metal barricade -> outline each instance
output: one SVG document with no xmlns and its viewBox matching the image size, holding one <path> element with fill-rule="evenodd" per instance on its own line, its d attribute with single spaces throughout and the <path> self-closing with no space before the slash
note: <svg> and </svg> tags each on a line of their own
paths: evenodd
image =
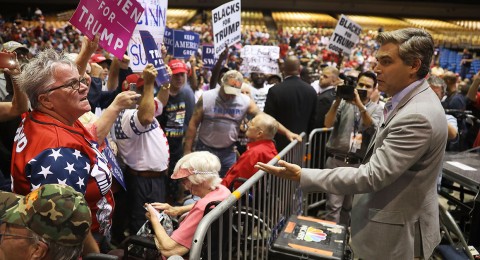
<svg viewBox="0 0 480 260">
<path fill-rule="evenodd" d="M 316 168 L 323 169 L 325 166 L 326 158 L 327 160 L 326 143 L 327 143 L 333 128 L 317 128 L 312 130 L 309 136 L 307 145 L 306 164 L 306 168 Z"/>
<path fill-rule="evenodd" d="M 295 214 L 302 215 L 302 196 L 298 183 L 276 177 L 259 170 L 225 200 L 203 217 L 196 230 L 188 259 L 268 259 L 268 248 L 278 234 L 290 215 Z M 305 153 L 305 142 L 293 141 L 267 164 L 274 165 L 281 159 L 302 166 Z M 305 134 L 301 133 L 303 139 Z"/>
<path fill-rule="evenodd" d="M 308 141 L 305 159 L 305 167 L 309 168 L 313 168 L 324 169 L 327 157 L 326 147 L 326 143 L 327 143 L 333 128 L 318 128 L 311 131 Z M 324 193 L 314 192 L 310 192 L 303 195 L 303 211 L 305 215 L 313 215 L 309 212 L 313 209 L 317 209 L 325 203 L 326 198 Z"/>
</svg>

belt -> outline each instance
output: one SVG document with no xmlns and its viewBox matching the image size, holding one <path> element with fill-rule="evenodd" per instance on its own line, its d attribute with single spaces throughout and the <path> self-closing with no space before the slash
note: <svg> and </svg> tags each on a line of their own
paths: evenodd
<svg viewBox="0 0 480 260">
<path fill-rule="evenodd" d="M 155 178 L 163 176 L 167 176 L 167 170 L 159 171 L 137 171 L 127 167 L 127 173 L 132 174 L 130 175 L 137 176 L 147 178 Z"/>
<path fill-rule="evenodd" d="M 361 159 L 353 157 L 346 156 L 340 155 L 332 155 L 333 158 L 344 162 L 348 164 L 359 164 L 363 161 Z"/>
</svg>

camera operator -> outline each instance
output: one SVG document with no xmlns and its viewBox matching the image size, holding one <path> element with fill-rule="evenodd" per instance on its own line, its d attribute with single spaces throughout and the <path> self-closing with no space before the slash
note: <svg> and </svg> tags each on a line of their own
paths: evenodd
<svg viewBox="0 0 480 260">
<path fill-rule="evenodd" d="M 354 167 L 358 167 L 361 163 L 372 137 L 374 136 L 376 129 L 382 121 L 383 113 L 382 107 L 376 103 L 370 101 L 370 97 L 376 88 L 377 84 L 376 76 L 373 72 L 367 71 L 358 75 L 358 83 L 355 88 L 355 80 L 350 77 L 345 78 L 345 84 L 337 87 L 336 95 L 336 99 L 327 113 L 325 117 L 325 127 L 334 127 L 327 145 L 327 150 L 329 156 L 326 162 L 326 167 L 331 169 L 345 166 Z M 342 195 L 328 194 L 326 207 L 327 211 L 325 219 L 348 225 L 350 221 L 350 213 L 352 206 L 353 195 Z"/>
</svg>

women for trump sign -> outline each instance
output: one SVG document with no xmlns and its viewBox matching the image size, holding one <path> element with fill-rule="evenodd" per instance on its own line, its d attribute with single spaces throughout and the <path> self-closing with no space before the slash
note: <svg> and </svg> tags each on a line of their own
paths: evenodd
<svg viewBox="0 0 480 260">
<path fill-rule="evenodd" d="M 92 40 L 97 33 L 100 36 L 99 45 L 109 52 L 120 59 L 123 59 L 123 56 L 137 23 L 140 19 L 145 9 L 135 0 L 81 0 L 75 12 L 69 22 Z"/>
</svg>

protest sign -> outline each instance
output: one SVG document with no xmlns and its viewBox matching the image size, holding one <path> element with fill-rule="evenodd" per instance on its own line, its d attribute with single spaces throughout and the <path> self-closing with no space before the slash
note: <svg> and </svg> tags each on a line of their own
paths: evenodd
<svg viewBox="0 0 480 260">
<path fill-rule="evenodd" d="M 174 43 L 173 54 L 174 58 L 183 58 L 187 60 L 198 51 L 200 39 L 199 34 L 190 31 L 174 30 Z"/>
<path fill-rule="evenodd" d="M 219 57 L 220 53 L 224 50 L 226 43 L 229 47 L 233 45 L 241 39 L 241 32 L 240 28 L 241 20 L 241 0 L 235 0 L 224 4 L 212 10 L 212 19 L 214 39 L 215 52 L 215 57 Z"/>
<path fill-rule="evenodd" d="M 268 74 L 279 74 L 278 62 L 280 50 L 278 46 L 247 45 L 241 50 L 241 56 L 243 59 L 242 65 L 240 71 L 244 73 L 252 72 Z"/>
<path fill-rule="evenodd" d="M 210 45 L 203 45 L 202 48 L 202 56 L 203 68 L 212 69 L 217 61 L 218 60 L 214 58 L 214 46 Z"/>
<path fill-rule="evenodd" d="M 149 31 L 140 31 L 140 33 L 142 40 L 148 63 L 153 64 L 155 68 L 158 72 L 156 79 L 157 86 L 161 86 L 166 83 L 170 81 L 170 76 L 167 71 L 165 65 L 161 56 L 161 52 L 158 48 L 155 42 L 153 37 Z"/>
<path fill-rule="evenodd" d="M 331 37 L 327 48 L 331 51 L 338 54 L 342 49 L 343 54 L 349 55 L 351 52 L 354 46 L 359 40 L 359 36 L 362 30 L 361 26 L 360 26 L 342 14 L 335 28 L 335 30 Z"/>
<path fill-rule="evenodd" d="M 164 45 L 166 48 L 167 49 L 167 53 L 173 55 L 174 39 L 174 30 L 170 28 L 166 27 L 164 34 Z"/>
<path fill-rule="evenodd" d="M 129 0 L 132 1 L 138 1 L 145 10 L 134 31 L 128 46 L 128 54 L 131 59 L 130 66 L 134 72 L 141 72 L 148 62 L 146 53 L 143 47 L 140 31 L 149 31 L 153 37 L 159 51 L 160 50 L 163 42 L 163 37 L 166 25 L 168 0 Z"/>
<path fill-rule="evenodd" d="M 81 0 L 70 21 L 74 26 L 90 39 L 93 39 L 96 34 L 100 35 L 99 45 L 112 54 L 120 59 L 123 59 L 123 55 L 137 23 L 140 19 L 143 13 L 144 9 L 136 0 L 117 1 L 113 0 L 99 0 L 95 1 Z"/>
</svg>

